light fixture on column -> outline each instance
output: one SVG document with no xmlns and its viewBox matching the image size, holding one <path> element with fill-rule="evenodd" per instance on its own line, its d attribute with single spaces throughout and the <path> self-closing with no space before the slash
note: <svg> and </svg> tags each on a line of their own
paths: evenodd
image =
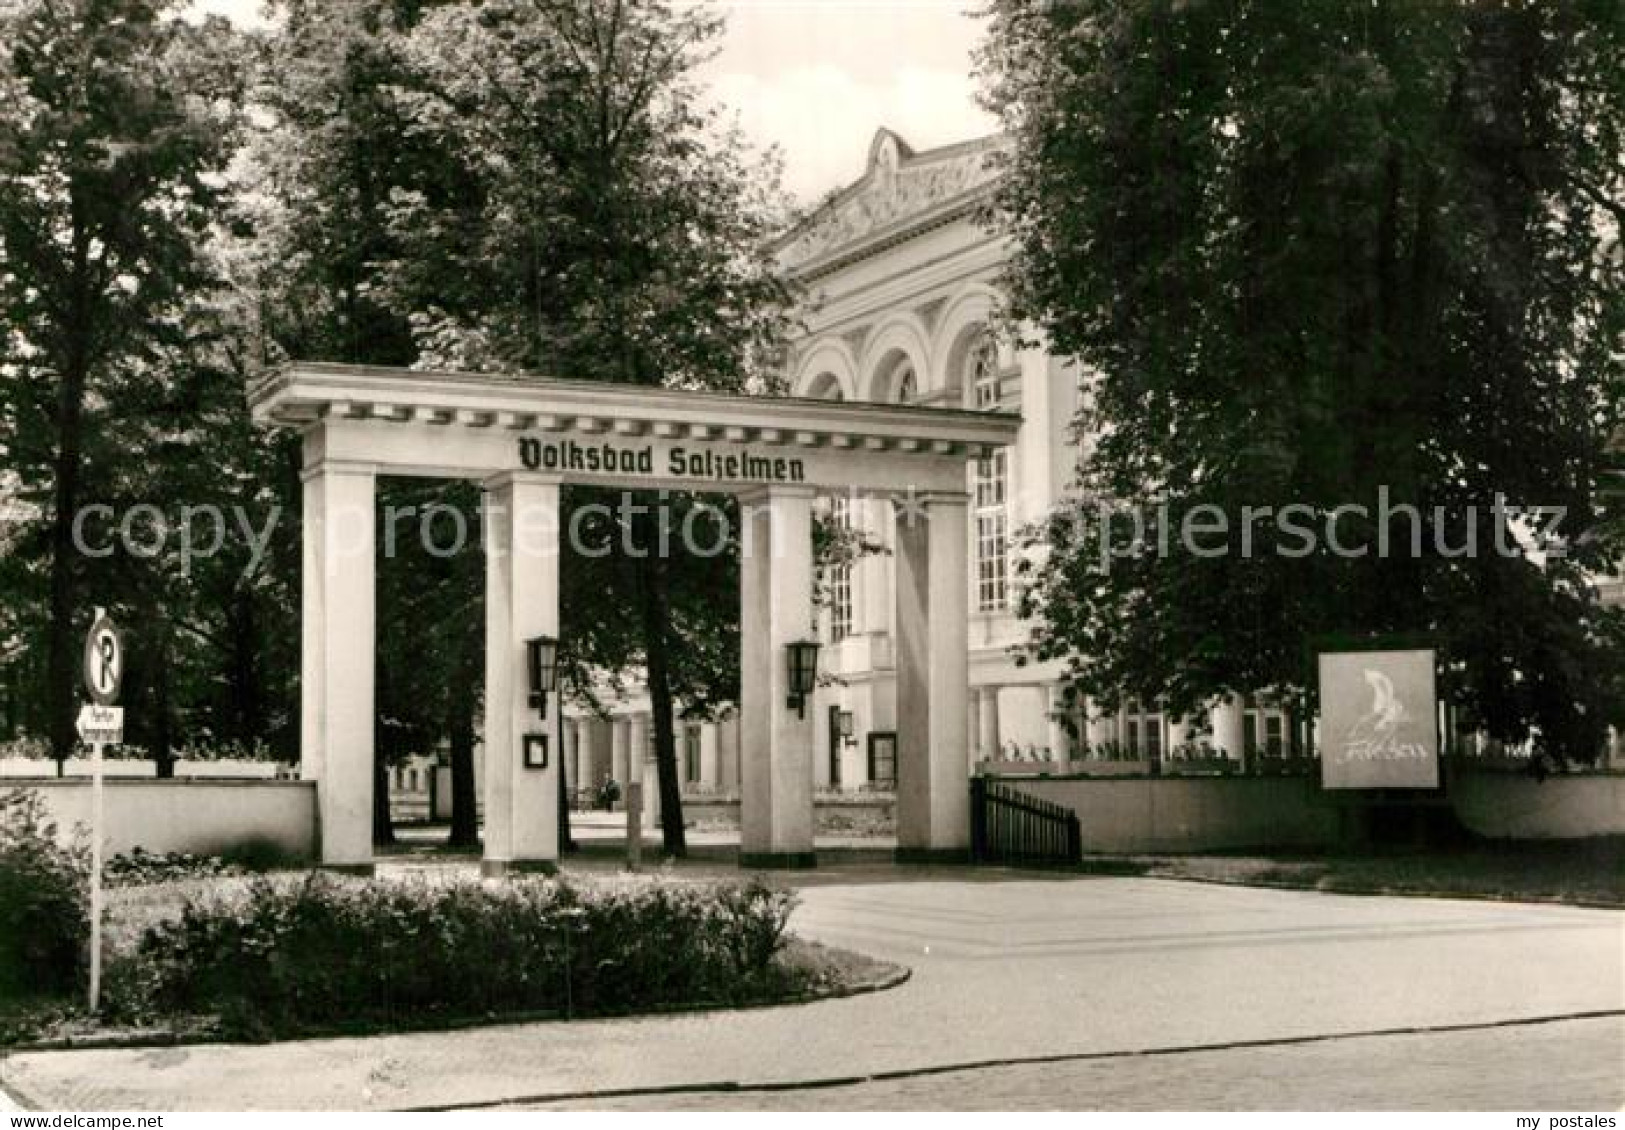
<svg viewBox="0 0 1625 1130">
<path fill-rule="evenodd" d="M 816 684 L 818 653 L 821 645 L 816 641 L 804 639 L 786 644 L 789 690 L 788 705 L 798 711 L 798 717 L 805 718 L 805 699 L 812 694 Z"/>
<path fill-rule="evenodd" d="M 837 732 L 843 746 L 854 746 L 856 742 L 854 731 L 854 713 L 849 710 L 840 710 L 836 715 Z"/>
<path fill-rule="evenodd" d="M 542 718 L 546 718 L 547 696 L 555 690 L 557 685 L 557 662 L 558 640 L 554 637 L 543 635 L 526 640 L 526 647 L 531 707 L 536 708 Z"/>
</svg>

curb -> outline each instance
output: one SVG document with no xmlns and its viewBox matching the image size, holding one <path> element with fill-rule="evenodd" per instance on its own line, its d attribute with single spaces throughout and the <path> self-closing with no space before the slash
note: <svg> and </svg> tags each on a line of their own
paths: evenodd
<svg viewBox="0 0 1625 1130">
<path fill-rule="evenodd" d="M 166 1030 L 152 1030 L 139 1034 L 97 1033 L 9 1045 L 0 1049 L 0 1056 L 96 1050 L 138 1050 L 154 1048 L 226 1045 L 259 1046 L 314 1040 L 365 1038 L 467 1030 L 536 1023 L 570 1023 L 758 1010 L 804 1005 L 886 991 L 906 983 L 913 975 L 910 968 L 877 960 L 891 970 L 872 978 L 830 988 L 826 991 L 736 1003 L 704 1002 L 664 1005 L 646 1009 L 598 1013 L 568 1018 L 556 1011 L 519 1012 L 497 1016 L 466 1018 L 447 1018 L 437 1022 L 399 1028 L 377 1026 L 323 1031 L 264 1041 L 233 1040 L 217 1034 L 186 1035 Z"/>
</svg>

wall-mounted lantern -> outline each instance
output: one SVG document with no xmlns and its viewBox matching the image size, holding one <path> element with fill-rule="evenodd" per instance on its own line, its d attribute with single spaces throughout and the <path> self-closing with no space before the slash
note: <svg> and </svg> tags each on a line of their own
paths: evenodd
<svg viewBox="0 0 1625 1130">
<path fill-rule="evenodd" d="M 856 742 L 854 731 L 854 713 L 849 710 L 841 710 L 836 714 L 837 732 L 843 746 L 854 746 Z"/>
<path fill-rule="evenodd" d="M 529 679 L 530 705 L 537 710 L 542 718 L 546 719 L 547 696 L 555 690 L 557 685 L 557 662 L 558 640 L 554 637 L 543 635 L 526 640 L 527 664 Z"/>
<path fill-rule="evenodd" d="M 805 699 L 813 693 L 816 683 L 818 653 L 821 645 L 816 641 L 803 639 L 786 644 L 786 649 L 788 668 L 789 706 L 796 709 L 799 717 L 805 718 Z"/>
</svg>

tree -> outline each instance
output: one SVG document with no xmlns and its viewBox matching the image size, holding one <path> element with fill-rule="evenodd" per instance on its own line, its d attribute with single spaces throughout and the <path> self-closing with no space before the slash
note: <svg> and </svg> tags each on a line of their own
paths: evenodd
<svg viewBox="0 0 1625 1130">
<path fill-rule="evenodd" d="M 436 9 L 415 26 L 404 50 L 412 71 L 397 95 L 413 136 L 457 159 L 464 191 L 454 199 L 425 190 L 395 192 L 391 199 L 391 234 L 401 251 L 382 274 L 377 292 L 411 322 L 422 364 L 529 373 L 656 386 L 741 390 L 766 383 L 787 297 L 765 254 L 780 215 L 772 168 L 753 164 L 737 133 L 701 102 L 691 72 L 720 28 L 720 20 L 700 7 L 643 0 L 493 0 Z M 565 663 L 585 693 L 589 674 L 643 661 L 654 719 L 666 851 L 681 855 L 684 847 L 672 708 L 683 692 L 696 691 L 730 648 L 733 601 L 719 602 L 716 563 L 677 553 L 567 557 L 560 582 L 597 598 L 569 602 Z M 639 496 L 631 520 L 634 545 L 652 548 L 699 496 Z M 574 488 L 569 506 L 602 497 Z"/>
<path fill-rule="evenodd" d="M 211 283 L 202 248 L 214 217 L 237 110 L 231 75 L 214 49 L 226 34 L 221 20 L 195 27 L 162 17 L 162 5 L 145 0 L 19 0 L 0 10 L 0 287 L 0 444 L 22 500 L 42 517 L 41 537 L 17 548 L 43 562 L 46 726 L 54 754 L 62 759 L 74 744 L 73 704 L 79 639 L 75 624 L 88 563 L 74 548 L 74 519 L 102 484 L 89 475 L 94 459 L 111 474 L 121 459 L 114 424 L 165 379 L 163 357 L 185 347 L 184 303 Z"/>
<path fill-rule="evenodd" d="M 262 364 L 295 357 L 365 364 L 408 365 L 418 358 L 409 312 L 397 312 L 375 294 L 378 267 L 401 253 L 387 220 L 392 194 L 410 191 L 436 201 L 465 191 L 458 166 L 408 128 L 393 92 L 407 77 L 400 51 L 408 30 L 434 4 L 420 0 L 364 0 L 342 4 L 279 0 L 278 24 L 263 46 L 255 94 L 261 122 L 249 146 L 248 163 L 260 191 L 248 202 L 253 225 L 240 275 L 242 284 L 255 298 Z M 477 494 L 465 485 L 384 482 L 377 488 L 380 514 L 402 514 L 401 538 L 381 530 L 380 545 L 392 545 L 378 559 L 378 664 L 374 778 L 374 834 L 379 843 L 393 840 L 387 785 L 388 763 L 446 740 L 450 755 L 453 803 L 451 842 L 466 847 L 477 843 L 472 739 L 483 633 L 481 562 L 477 541 L 451 558 L 428 555 L 415 535 L 422 513 L 446 509 L 474 529 Z M 289 481 L 288 512 L 299 513 L 297 479 Z M 421 647 L 425 626 L 437 633 L 439 647 Z"/>
<path fill-rule="evenodd" d="M 1073 694 L 1163 700 L 1172 711 L 1196 711 L 1211 694 L 1273 688 L 1299 700 L 1312 695 L 1304 647 L 1317 634 L 1426 634 L 1442 651 L 1445 694 L 1494 736 L 1590 758 L 1625 701 L 1625 632 L 1618 612 L 1601 609 L 1586 575 L 1621 552 L 1600 488 L 1604 440 L 1621 417 L 1624 308 L 1620 246 L 1625 17 L 1615 4 L 1319 5 L 995 1 L 981 69 L 1013 146 L 998 205 L 1016 246 L 1008 278 L 1013 308 L 1093 373 L 1078 429 L 1090 445 L 1075 507 L 1038 529 L 1026 601 L 1038 656 L 1069 659 Z M 1131 552 L 1131 523 L 1105 528 L 1095 505 L 1167 511 L 1170 531 L 1211 505 L 1230 522 L 1225 552 L 1157 551 Z M 1492 510 L 1501 495 L 1514 527 L 1535 523 L 1538 507 L 1566 509 L 1555 556 L 1491 549 Z M 1245 507 L 1269 508 L 1249 554 L 1236 551 Z M 1336 513 L 1342 554 L 1318 537 L 1312 548 L 1285 524 L 1322 530 Z M 1379 490 L 1392 506 L 1416 505 L 1421 518 L 1380 521 Z M 1468 514 L 1478 519 L 1477 555 L 1451 553 L 1469 537 Z"/>
</svg>

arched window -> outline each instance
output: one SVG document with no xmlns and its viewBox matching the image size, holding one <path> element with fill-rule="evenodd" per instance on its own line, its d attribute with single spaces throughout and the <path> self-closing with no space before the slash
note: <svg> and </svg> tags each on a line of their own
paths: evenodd
<svg viewBox="0 0 1625 1130">
<path fill-rule="evenodd" d="M 833 373 L 825 372 L 814 378 L 807 387 L 807 394 L 808 398 L 839 401 L 844 399 L 844 394 L 838 378 Z"/>
<path fill-rule="evenodd" d="M 911 403 L 918 397 L 916 372 L 911 364 L 904 362 L 894 375 L 893 384 L 893 400 L 898 403 L 906 404 Z"/>
<path fill-rule="evenodd" d="M 907 403 L 916 398 L 918 385 L 914 366 L 907 356 L 900 353 L 895 353 L 875 370 L 870 395 L 876 403 Z"/>
</svg>

